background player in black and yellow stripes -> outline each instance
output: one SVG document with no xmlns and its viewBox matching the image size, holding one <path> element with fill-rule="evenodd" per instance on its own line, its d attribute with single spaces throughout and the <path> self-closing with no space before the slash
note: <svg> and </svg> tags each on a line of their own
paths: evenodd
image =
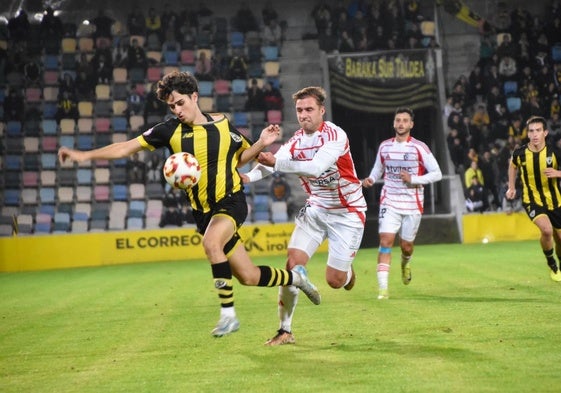
<svg viewBox="0 0 561 393">
<path fill-rule="evenodd" d="M 557 259 L 561 261 L 561 193 L 559 185 L 561 158 L 561 152 L 546 142 L 546 137 L 548 133 L 546 120 L 542 117 L 534 116 L 527 120 L 526 124 L 528 131 L 529 142 L 513 151 L 508 173 L 508 189 L 506 193 L 506 199 L 513 199 L 516 195 L 515 182 L 519 174 L 523 186 L 522 197 L 522 203 L 530 219 L 540 230 L 540 244 L 550 269 L 550 276 L 555 281 L 561 281 L 561 275 L 560 268 L 554 256 L 554 246 Z"/>
<path fill-rule="evenodd" d="M 296 285 L 316 304 L 320 304 L 320 296 L 315 286 L 308 280 L 305 268 L 299 265 L 290 271 L 266 266 L 255 266 L 250 259 L 238 235 L 238 230 L 247 217 L 247 206 L 242 181 L 237 169 L 252 160 L 265 148 L 275 141 L 279 133 L 279 125 L 270 125 L 264 128 L 258 140 L 253 143 L 236 130 L 224 115 L 202 113 L 198 105 L 198 82 L 192 74 L 185 72 L 173 72 L 166 75 L 158 82 L 157 95 L 161 101 L 166 102 L 174 117 L 156 125 L 137 137 L 124 142 L 114 143 L 94 150 L 84 151 L 61 147 L 58 154 L 60 161 L 112 160 L 127 157 L 143 149 L 152 150 L 165 147 L 172 153 L 188 152 L 196 156 L 202 168 L 202 177 L 198 184 L 187 192 L 198 229 L 203 235 L 203 247 L 210 262 L 215 285 L 221 304 L 220 319 L 212 333 L 215 337 L 238 331 L 239 323 L 235 311 L 232 279 L 234 275 L 243 285 L 275 287 L 281 285 Z"/>
</svg>

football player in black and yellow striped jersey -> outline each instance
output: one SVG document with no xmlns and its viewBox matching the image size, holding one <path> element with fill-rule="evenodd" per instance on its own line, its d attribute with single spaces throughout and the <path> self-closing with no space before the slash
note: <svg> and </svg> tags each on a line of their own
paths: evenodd
<svg viewBox="0 0 561 393">
<path fill-rule="evenodd" d="M 546 120 L 542 117 L 534 116 L 527 120 L 526 125 L 528 132 L 528 143 L 515 149 L 512 155 L 508 171 L 508 189 L 505 195 L 507 199 L 513 199 L 516 195 L 515 182 L 519 174 L 522 185 L 522 203 L 530 219 L 540 230 L 540 244 L 550 269 L 550 277 L 555 281 L 561 281 L 561 272 L 554 255 L 554 247 L 557 259 L 561 261 L 561 191 L 559 185 L 559 179 L 561 175 L 561 152 L 546 142 L 546 137 L 548 133 Z"/>
<path fill-rule="evenodd" d="M 203 113 L 198 106 L 198 84 L 196 78 L 188 72 L 173 72 L 164 76 L 158 83 L 157 94 L 159 99 L 167 104 L 174 117 L 157 124 L 136 138 L 88 151 L 83 151 L 61 147 L 58 154 L 60 161 L 112 160 L 127 157 L 143 149 L 152 150 L 165 147 L 172 153 L 188 152 L 194 155 L 201 165 L 202 173 L 200 181 L 187 192 L 198 230 L 203 236 L 203 247 L 210 262 L 215 286 L 218 292 L 221 305 L 220 319 L 212 333 L 216 337 L 238 331 L 239 323 L 235 311 L 232 279 L 233 275 L 244 285 L 272 287 L 290 285 L 298 286 L 315 304 L 320 304 L 320 296 L 316 287 L 308 280 L 306 271 L 279 269 L 268 266 L 254 266 L 238 234 L 238 230 L 247 217 L 248 211 L 242 181 L 237 169 L 254 159 L 262 150 L 274 142 L 279 134 L 279 125 L 270 125 L 264 128 L 258 140 L 254 144 L 241 134 L 224 115 Z"/>
</svg>

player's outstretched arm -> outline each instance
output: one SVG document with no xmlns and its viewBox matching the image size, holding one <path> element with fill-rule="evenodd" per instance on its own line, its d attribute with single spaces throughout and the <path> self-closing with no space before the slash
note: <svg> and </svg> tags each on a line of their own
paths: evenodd
<svg viewBox="0 0 561 393">
<path fill-rule="evenodd" d="M 67 161 L 75 162 L 79 162 L 93 160 L 98 160 L 102 159 L 111 160 L 128 157 L 142 149 L 140 142 L 136 139 L 131 139 L 131 140 L 111 144 L 104 147 L 92 150 L 84 151 L 73 149 L 63 146 L 58 150 L 58 157 L 61 164 Z"/>
</svg>

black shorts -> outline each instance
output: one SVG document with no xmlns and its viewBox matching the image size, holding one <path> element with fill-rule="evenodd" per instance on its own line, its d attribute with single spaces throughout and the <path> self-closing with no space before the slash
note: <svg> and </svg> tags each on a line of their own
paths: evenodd
<svg viewBox="0 0 561 393">
<path fill-rule="evenodd" d="M 561 209 L 549 210 L 541 206 L 530 204 L 524 204 L 524 207 L 527 214 L 532 221 L 540 215 L 546 215 L 549 219 L 551 223 L 553 228 L 557 229 L 561 229 Z"/>
<path fill-rule="evenodd" d="M 245 195 L 243 191 L 239 191 L 228 195 L 214 205 L 210 211 L 205 213 L 197 210 L 193 210 L 194 219 L 199 233 L 204 234 L 209 224 L 212 217 L 218 214 L 229 216 L 236 222 L 236 228 L 239 228 L 245 221 L 248 214 L 248 208 Z"/>
</svg>

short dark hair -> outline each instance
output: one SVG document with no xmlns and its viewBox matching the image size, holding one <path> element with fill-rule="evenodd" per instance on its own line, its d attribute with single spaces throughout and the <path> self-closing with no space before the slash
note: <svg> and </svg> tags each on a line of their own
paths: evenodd
<svg viewBox="0 0 561 393">
<path fill-rule="evenodd" d="M 413 110 L 407 107 L 398 107 L 396 110 L 394 115 L 396 115 L 402 113 L 407 113 L 410 115 L 412 122 L 414 119 L 414 114 Z"/>
<path fill-rule="evenodd" d="M 317 103 L 321 106 L 323 106 L 326 98 L 326 94 L 325 90 L 321 87 L 314 86 L 310 86 L 302 89 L 293 94 L 292 97 L 295 102 L 300 99 L 307 97 L 312 97 L 316 99 Z"/>
<path fill-rule="evenodd" d="M 176 91 L 181 94 L 190 95 L 198 91 L 198 83 L 196 78 L 189 72 L 184 72 L 174 71 L 168 74 L 167 74 L 158 82 L 156 91 L 158 99 L 165 102 L 172 92 L 172 91 Z"/>
<path fill-rule="evenodd" d="M 541 123 L 543 127 L 544 130 L 547 129 L 547 122 L 545 118 L 540 116 L 532 116 L 526 121 L 526 125 L 527 127 L 531 124 L 537 123 Z"/>
</svg>

